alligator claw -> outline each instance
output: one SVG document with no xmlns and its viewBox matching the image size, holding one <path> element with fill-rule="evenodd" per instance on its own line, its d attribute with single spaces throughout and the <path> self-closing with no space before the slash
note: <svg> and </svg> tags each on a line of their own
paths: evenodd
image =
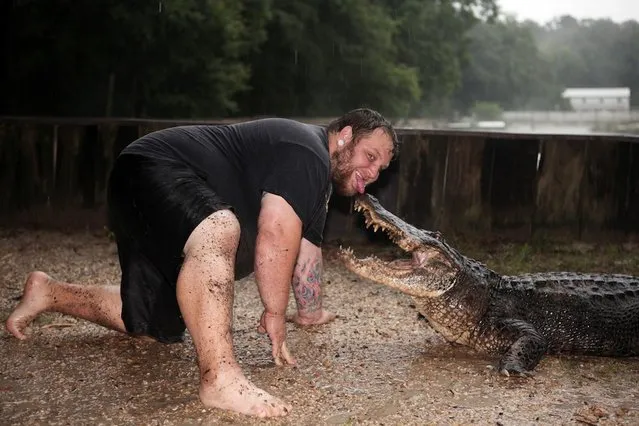
<svg viewBox="0 0 639 426">
<path fill-rule="evenodd" d="M 507 377 L 513 376 L 525 378 L 530 378 L 534 377 L 534 372 L 525 369 L 521 367 L 515 366 L 500 366 L 499 370 L 500 374 L 501 374 Z"/>
</svg>

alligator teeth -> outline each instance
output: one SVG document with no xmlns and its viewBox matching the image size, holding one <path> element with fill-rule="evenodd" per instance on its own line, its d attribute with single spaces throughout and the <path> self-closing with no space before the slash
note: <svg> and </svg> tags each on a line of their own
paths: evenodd
<svg viewBox="0 0 639 426">
<path fill-rule="evenodd" d="M 353 249 L 350 247 L 348 247 L 344 248 L 341 244 L 339 247 L 339 251 L 343 253 L 350 254 L 354 253 L 353 252 Z"/>
</svg>

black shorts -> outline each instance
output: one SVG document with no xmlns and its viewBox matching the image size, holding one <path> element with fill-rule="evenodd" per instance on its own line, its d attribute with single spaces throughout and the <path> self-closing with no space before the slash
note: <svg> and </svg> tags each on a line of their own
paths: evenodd
<svg viewBox="0 0 639 426">
<path fill-rule="evenodd" d="M 121 282 L 122 318 L 127 331 L 132 334 L 150 336 L 162 342 L 177 342 L 183 339 L 185 325 L 177 302 L 176 283 L 182 265 L 184 245 L 195 228 L 207 217 L 216 211 L 232 208 L 207 185 L 205 180 L 189 167 L 180 161 L 151 158 L 125 153 L 117 158 L 109 179 L 108 202 L 109 228 L 115 235 L 122 274 Z"/>
</svg>

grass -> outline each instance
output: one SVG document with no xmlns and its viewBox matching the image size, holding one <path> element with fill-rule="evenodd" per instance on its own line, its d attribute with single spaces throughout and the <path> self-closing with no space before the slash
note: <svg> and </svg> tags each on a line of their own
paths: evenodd
<svg viewBox="0 0 639 426">
<path fill-rule="evenodd" d="M 639 275 L 639 247 L 626 244 L 613 243 L 587 244 L 579 242 L 565 243 L 555 243 L 544 241 L 525 243 L 483 243 L 471 241 L 460 241 L 456 246 L 461 252 L 484 263 L 490 268 L 502 274 L 515 274 L 535 272 L 565 271 L 607 273 L 617 273 L 635 275 Z"/>
</svg>

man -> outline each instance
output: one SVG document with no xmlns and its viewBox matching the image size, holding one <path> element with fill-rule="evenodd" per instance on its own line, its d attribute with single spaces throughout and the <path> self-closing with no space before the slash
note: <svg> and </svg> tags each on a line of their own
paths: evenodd
<svg viewBox="0 0 639 426">
<path fill-rule="evenodd" d="M 302 325 L 324 324 L 336 316 L 323 309 L 320 290 L 322 260 L 320 247 L 332 184 L 339 193 L 347 196 L 362 192 L 391 161 L 399 141 L 391 125 L 381 115 L 367 108 L 349 112 L 325 128 L 283 119 L 265 119 L 225 126 L 188 126 L 165 129 L 146 135 L 126 147 L 116 160 L 109 181 L 108 202 L 110 227 L 116 238 L 122 275 L 121 286 L 87 286 L 60 282 L 40 271 L 32 272 L 26 282 L 22 299 L 5 323 L 9 332 L 23 340 L 26 327 L 40 312 L 53 311 L 75 316 L 130 335 L 149 336 L 162 342 L 181 341 L 185 328 L 190 332 L 197 354 L 200 376 L 199 396 L 204 405 L 262 417 L 283 416 L 291 409 L 290 405 L 256 387 L 244 376 L 233 354 L 232 328 L 233 282 L 254 270 L 263 307 L 258 329 L 271 337 L 273 359 L 277 365 L 296 363 L 286 344 L 286 311 L 291 283 L 298 308 L 292 319 Z"/>
</svg>

